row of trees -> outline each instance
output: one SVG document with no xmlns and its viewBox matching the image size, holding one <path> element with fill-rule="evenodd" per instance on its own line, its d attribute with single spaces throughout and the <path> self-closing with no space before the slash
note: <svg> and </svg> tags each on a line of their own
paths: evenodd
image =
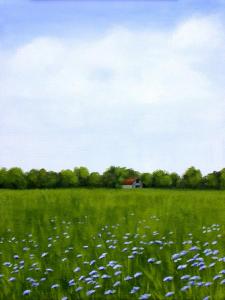
<svg viewBox="0 0 225 300">
<path fill-rule="evenodd" d="M 28 172 L 25 172 L 20 168 L 15 167 L 10 169 L 0 168 L 0 188 L 22 189 L 51 188 L 89 187 L 99 187 L 116 188 L 121 186 L 124 179 L 135 177 L 140 179 L 143 183 L 143 187 L 168 188 L 189 188 L 196 189 L 200 188 L 205 189 L 225 189 L 225 168 L 220 171 L 211 173 L 205 176 L 202 176 L 201 171 L 193 167 L 188 168 L 184 174 L 180 176 L 176 173 L 169 173 L 163 170 L 157 170 L 152 173 L 141 173 L 130 168 L 110 166 L 102 175 L 97 172 L 90 173 L 86 167 L 82 167 L 74 168 L 74 170 L 63 170 L 59 172 L 33 169 Z"/>
</svg>

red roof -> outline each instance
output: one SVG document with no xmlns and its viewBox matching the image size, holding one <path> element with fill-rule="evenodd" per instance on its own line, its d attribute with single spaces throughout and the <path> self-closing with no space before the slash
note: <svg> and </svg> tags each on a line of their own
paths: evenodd
<svg viewBox="0 0 225 300">
<path fill-rule="evenodd" d="M 124 180 L 123 180 L 122 184 L 125 185 L 132 185 L 136 180 L 136 178 L 129 178 Z"/>
</svg>

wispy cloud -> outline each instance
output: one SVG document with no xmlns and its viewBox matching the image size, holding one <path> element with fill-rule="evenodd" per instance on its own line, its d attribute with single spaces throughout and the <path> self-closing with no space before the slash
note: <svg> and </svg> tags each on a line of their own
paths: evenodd
<svg viewBox="0 0 225 300">
<path fill-rule="evenodd" d="M 26 168 L 45 166 L 51 168 L 71 167 L 78 164 L 84 164 L 93 169 L 101 170 L 112 163 L 129 166 L 142 170 L 148 170 L 159 168 L 182 171 L 192 163 L 205 171 L 221 168 L 225 164 L 224 147 L 224 91 L 223 84 L 225 77 L 225 50 L 224 27 L 217 18 L 209 16 L 200 18 L 193 17 L 182 22 L 171 30 L 136 30 L 125 27 L 113 27 L 102 36 L 94 39 L 84 39 L 40 37 L 33 39 L 28 43 L 21 45 L 12 53 L 0 53 L 0 65 L 1 139 L 5 149 L 1 156 L 0 164 L 7 165 L 20 164 Z"/>
</svg>

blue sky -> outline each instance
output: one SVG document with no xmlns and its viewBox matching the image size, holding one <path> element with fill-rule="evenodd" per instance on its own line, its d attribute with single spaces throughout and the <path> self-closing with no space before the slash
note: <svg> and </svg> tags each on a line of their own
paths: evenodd
<svg viewBox="0 0 225 300">
<path fill-rule="evenodd" d="M 225 59 L 224 0 L 190 1 L 52 1 L 0 0 L 0 139 L 1 143 L 0 156 L 0 166 L 8 167 L 19 166 L 27 170 L 32 168 L 63 169 L 83 165 L 100 172 L 110 165 L 117 165 L 131 167 L 141 171 L 152 171 L 159 168 L 183 173 L 186 168 L 193 164 L 205 173 L 223 168 L 225 164 L 225 109 L 224 101 Z"/>
</svg>

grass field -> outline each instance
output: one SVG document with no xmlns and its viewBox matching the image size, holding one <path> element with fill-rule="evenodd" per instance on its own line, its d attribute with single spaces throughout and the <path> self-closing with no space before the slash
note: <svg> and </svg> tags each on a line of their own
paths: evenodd
<svg viewBox="0 0 225 300">
<path fill-rule="evenodd" d="M 10 300 L 19 299 L 126 299 L 211 299 L 225 300 L 225 192 L 217 191 L 146 190 L 95 190 L 75 189 L 71 190 L 0 191 L 0 299 Z"/>
</svg>

